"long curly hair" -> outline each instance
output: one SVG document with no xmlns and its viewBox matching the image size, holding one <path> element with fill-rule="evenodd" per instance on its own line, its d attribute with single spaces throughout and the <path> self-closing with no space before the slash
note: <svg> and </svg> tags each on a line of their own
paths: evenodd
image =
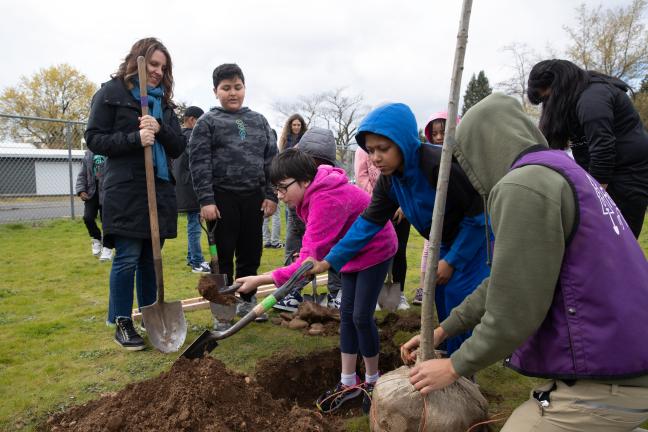
<svg viewBox="0 0 648 432">
<path fill-rule="evenodd" d="M 130 90 L 134 85 L 133 79 L 138 75 L 137 64 L 137 58 L 143 55 L 147 63 L 152 55 L 157 50 L 161 51 L 166 57 L 167 62 L 163 77 L 161 82 L 164 92 L 163 100 L 166 105 L 175 106 L 172 102 L 174 81 L 173 80 L 173 70 L 171 57 L 167 48 L 156 38 L 151 37 L 138 40 L 131 48 L 130 52 L 126 56 L 112 77 L 121 79 Z"/>
<path fill-rule="evenodd" d="M 542 103 L 542 110 L 539 122 L 539 127 L 551 147 L 557 149 L 567 148 L 569 140 L 576 137 L 577 130 L 579 123 L 576 112 L 577 103 L 582 93 L 589 85 L 593 78 L 598 78 L 612 85 L 616 85 L 627 90 L 629 86 L 620 80 L 598 72 L 584 70 L 570 61 L 558 59 L 551 59 L 542 61 L 533 66 L 528 78 L 527 95 L 531 103 L 535 105 Z"/>
<path fill-rule="evenodd" d="M 301 123 L 301 127 L 300 131 L 298 135 L 300 137 L 306 132 L 307 128 L 306 123 L 304 119 L 301 115 L 297 114 L 293 114 L 287 119 L 282 130 L 278 144 L 278 148 L 279 152 L 284 151 L 287 141 L 289 135 L 292 134 L 291 123 L 295 120 L 299 120 Z"/>
</svg>

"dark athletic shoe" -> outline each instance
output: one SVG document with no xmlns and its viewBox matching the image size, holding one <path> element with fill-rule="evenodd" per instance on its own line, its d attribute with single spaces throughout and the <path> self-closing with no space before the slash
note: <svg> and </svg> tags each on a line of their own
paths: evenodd
<svg viewBox="0 0 648 432">
<path fill-rule="evenodd" d="M 369 383 L 365 382 L 363 385 L 363 393 L 362 410 L 364 414 L 368 415 L 370 411 L 373 393 L 373 388 L 374 390 L 375 383 Z"/>
<path fill-rule="evenodd" d="M 357 381 L 357 384 L 353 386 L 347 386 L 339 382 L 333 389 L 328 390 L 319 397 L 316 402 L 317 408 L 324 413 L 329 413 L 338 409 L 347 401 L 357 397 L 363 392 L 362 385 L 358 377 L 356 377 Z"/>
<path fill-rule="evenodd" d="M 115 342 L 127 350 L 132 351 L 137 351 L 145 349 L 145 344 L 143 339 L 137 332 L 134 327 L 132 320 L 129 318 L 118 317 L 116 320 Z"/>
</svg>

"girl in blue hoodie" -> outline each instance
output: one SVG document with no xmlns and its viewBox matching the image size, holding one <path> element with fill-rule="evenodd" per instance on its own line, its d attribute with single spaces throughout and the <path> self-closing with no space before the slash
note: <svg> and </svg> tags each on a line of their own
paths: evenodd
<svg viewBox="0 0 648 432">
<path fill-rule="evenodd" d="M 361 249 L 390 219 L 399 206 L 407 219 L 424 238 L 428 238 L 431 225 L 442 147 L 420 143 L 415 117 L 407 105 L 396 103 L 383 105 L 370 112 L 360 124 L 356 140 L 363 149 L 368 152 L 373 163 L 381 172 L 372 196 L 371 204 L 358 218 L 346 234 L 321 262 L 316 262 L 312 273 L 319 273 L 330 268 L 339 269 Z M 445 319 L 453 308 L 461 303 L 489 273 L 487 261 L 486 225 L 482 201 L 457 163 L 453 163 L 449 182 L 437 279 L 436 307 L 439 320 Z M 449 354 L 455 351 L 470 334 L 466 333 L 446 340 L 446 348 Z"/>
</svg>

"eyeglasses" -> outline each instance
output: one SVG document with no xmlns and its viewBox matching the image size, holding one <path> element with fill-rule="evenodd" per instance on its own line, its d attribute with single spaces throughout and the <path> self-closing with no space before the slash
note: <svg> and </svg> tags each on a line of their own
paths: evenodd
<svg viewBox="0 0 648 432">
<path fill-rule="evenodd" d="M 287 193 L 287 189 L 293 184 L 297 182 L 297 180 L 295 179 L 293 180 L 287 184 L 281 184 L 273 185 L 272 187 L 275 193 L 282 192 L 280 193 L 285 194 Z"/>
</svg>

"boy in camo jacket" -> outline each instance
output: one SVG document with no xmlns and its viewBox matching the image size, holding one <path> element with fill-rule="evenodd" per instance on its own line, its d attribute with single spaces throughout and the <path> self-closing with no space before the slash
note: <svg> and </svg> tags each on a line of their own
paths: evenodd
<svg viewBox="0 0 648 432">
<path fill-rule="evenodd" d="M 257 274 L 262 252 L 262 228 L 263 218 L 272 215 L 276 210 L 277 199 L 269 180 L 269 166 L 277 152 L 276 141 L 268 122 L 264 116 L 243 106 L 245 94 L 245 79 L 242 71 L 237 64 L 222 64 L 213 70 L 214 93 L 222 106 L 213 108 L 199 119 L 195 126 L 189 143 L 190 151 L 189 164 L 194 187 L 201 209 L 201 215 L 209 224 L 218 221 L 215 234 L 220 272 L 226 274 L 230 283 L 234 280 L 234 256 L 236 256 L 236 278 Z M 252 308 L 254 291 L 241 296 L 246 302 L 237 312 L 242 315 Z"/>
</svg>

